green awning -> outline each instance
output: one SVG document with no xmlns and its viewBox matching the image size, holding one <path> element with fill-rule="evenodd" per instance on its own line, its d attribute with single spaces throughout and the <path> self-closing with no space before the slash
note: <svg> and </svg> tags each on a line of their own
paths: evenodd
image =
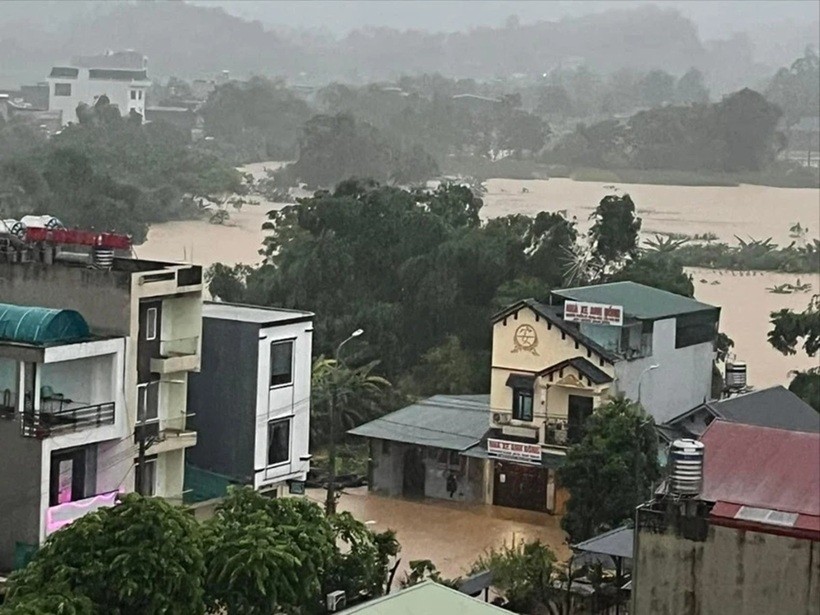
<svg viewBox="0 0 820 615">
<path fill-rule="evenodd" d="M 5 341 L 37 345 L 43 345 L 73 342 L 88 338 L 90 334 L 89 327 L 82 315 L 74 310 L 54 309 L 0 303 L 0 341 Z"/>
</svg>

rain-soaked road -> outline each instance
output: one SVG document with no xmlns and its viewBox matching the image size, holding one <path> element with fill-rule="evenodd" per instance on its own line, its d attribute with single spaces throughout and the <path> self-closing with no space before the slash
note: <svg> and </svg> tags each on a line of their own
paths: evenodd
<svg viewBox="0 0 820 615">
<path fill-rule="evenodd" d="M 461 576 L 486 549 L 521 541 L 540 540 L 551 547 L 560 560 L 571 555 L 565 543 L 566 536 L 560 528 L 559 519 L 548 514 L 479 504 L 452 503 L 444 500 L 428 499 L 416 501 L 382 497 L 367 493 L 366 487 L 345 490 L 339 502 L 339 510 L 351 512 L 355 518 L 368 523 L 371 528 L 378 531 L 393 529 L 402 547 L 400 555 L 402 561 L 396 579 L 401 579 L 410 560 L 431 559 L 445 577 Z M 320 489 L 308 489 L 308 498 L 323 503 L 325 492 Z"/>
</svg>

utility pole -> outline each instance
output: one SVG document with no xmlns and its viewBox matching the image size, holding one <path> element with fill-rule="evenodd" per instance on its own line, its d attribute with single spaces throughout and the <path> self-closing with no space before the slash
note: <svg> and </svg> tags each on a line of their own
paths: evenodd
<svg viewBox="0 0 820 615">
<path fill-rule="evenodd" d="M 343 347 L 346 343 L 359 336 L 363 333 L 363 329 L 357 329 L 347 338 L 340 343 L 337 348 L 334 356 L 336 364 L 336 372 L 333 377 L 331 385 L 331 392 L 329 400 L 329 413 L 330 427 L 329 432 L 330 438 L 328 455 L 329 461 L 329 472 L 325 508 L 326 515 L 331 515 L 336 513 L 336 494 L 335 490 L 336 470 L 336 407 L 335 409 L 338 383 L 338 371 L 342 364 L 340 362 L 340 354 Z"/>
</svg>

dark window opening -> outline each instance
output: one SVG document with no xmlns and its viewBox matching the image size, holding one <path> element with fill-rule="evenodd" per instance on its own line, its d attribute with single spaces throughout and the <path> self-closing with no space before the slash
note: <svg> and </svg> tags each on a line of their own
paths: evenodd
<svg viewBox="0 0 820 615">
<path fill-rule="evenodd" d="M 513 390 L 513 419 L 524 421 L 533 421 L 533 393 L 532 389 L 523 389 L 517 388 Z"/>
<path fill-rule="evenodd" d="M 70 83 L 55 83 L 54 90 L 54 95 L 57 96 L 64 97 L 71 96 L 72 89 Z"/>
<path fill-rule="evenodd" d="M 585 425 L 587 420 L 591 415 L 593 411 L 593 398 L 583 396 L 569 395 L 568 402 L 568 425 L 567 442 L 570 444 L 576 444 L 581 441 L 585 433 Z"/>
<path fill-rule="evenodd" d="M 290 460 L 290 440 L 291 418 L 270 421 L 268 425 L 268 466 L 284 463 Z"/>
<path fill-rule="evenodd" d="M 270 386 L 279 386 L 292 383 L 292 366 L 293 360 L 293 340 L 283 342 L 275 342 L 271 344 L 270 359 Z"/>
</svg>

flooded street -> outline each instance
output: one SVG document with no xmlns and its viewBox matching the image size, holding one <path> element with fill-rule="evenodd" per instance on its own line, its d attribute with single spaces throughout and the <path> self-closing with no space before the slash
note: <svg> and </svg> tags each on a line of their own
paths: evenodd
<svg viewBox="0 0 820 615">
<path fill-rule="evenodd" d="M 551 548 L 559 559 L 567 558 L 571 554 L 565 543 L 565 535 L 559 525 L 559 518 L 543 513 L 477 504 L 454 503 L 431 499 L 414 501 L 370 495 L 366 487 L 346 489 L 339 502 L 339 510 L 349 512 L 357 519 L 366 523 L 375 531 L 394 530 L 402 547 L 400 555 L 402 561 L 396 576 L 396 586 L 413 559 L 431 559 L 445 577 L 461 576 L 485 550 L 514 542 L 539 540 Z M 325 490 L 309 488 L 307 497 L 320 503 L 324 502 Z"/>
<path fill-rule="evenodd" d="M 796 221 L 809 228 L 809 237 L 817 237 L 820 224 L 820 190 L 790 189 L 745 185 L 734 187 L 698 187 L 625 184 L 615 187 L 631 194 L 643 221 L 644 235 L 659 231 L 692 234 L 712 232 L 724 241 L 735 242 L 733 235 L 772 238 L 781 245 L 788 243 L 788 227 Z M 794 283 L 798 277 L 813 284 L 813 292 L 820 290 L 820 274 L 802 276 L 769 272 L 736 273 L 705 270 L 693 270 L 697 299 L 722 306 L 721 327 L 735 342 L 734 352 L 749 365 L 749 383 L 757 388 L 789 383 L 789 371 L 813 367 L 817 363 L 802 352 L 788 358 L 769 347 L 766 337 L 769 327 L 769 312 L 783 308 L 804 309 L 812 293 L 771 294 L 765 289 L 787 282 Z M 255 264 L 260 261 L 259 251 L 264 234 L 261 228 L 267 217 L 267 212 L 285 204 L 263 202 L 256 205 L 246 205 L 223 225 L 210 224 L 205 220 L 171 222 L 152 226 L 146 243 L 135 249 L 141 258 L 201 263 L 204 267 L 219 262 L 231 265 L 239 263 Z M 581 229 L 589 228 L 588 217 L 602 197 L 614 191 L 600 182 L 579 182 L 558 178 L 549 180 L 488 179 L 483 216 L 493 217 L 516 213 L 532 215 L 542 210 L 562 211 L 577 218 Z M 283 163 L 265 162 L 243 168 L 258 178 L 264 177 L 264 168 L 274 169 Z"/>
</svg>

